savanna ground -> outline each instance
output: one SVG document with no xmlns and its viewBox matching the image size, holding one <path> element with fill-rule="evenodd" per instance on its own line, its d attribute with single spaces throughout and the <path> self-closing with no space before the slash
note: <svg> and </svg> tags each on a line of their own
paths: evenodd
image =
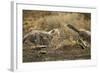
<svg viewBox="0 0 100 73">
<path fill-rule="evenodd" d="M 78 37 L 77 33 L 67 27 L 65 24 L 71 24 L 78 28 L 79 29 L 84 29 L 90 31 L 91 31 L 90 26 L 91 28 L 91 14 L 89 13 L 85 13 L 69 12 L 59 12 L 53 11 L 55 12 L 45 11 L 23 10 L 23 37 L 28 33 L 32 31 L 32 30 L 47 31 L 47 32 L 53 29 L 59 29 L 60 35 L 58 39 L 58 36 L 55 36 L 51 41 L 51 45 L 50 45 L 51 47 L 39 49 L 32 49 L 31 47 L 34 43 L 33 44 L 29 43 L 23 43 L 23 62 L 33 62 L 50 61 L 67 60 L 78 60 L 91 59 L 91 48 L 82 49 L 82 47 L 80 47 L 77 43 Z"/>
</svg>

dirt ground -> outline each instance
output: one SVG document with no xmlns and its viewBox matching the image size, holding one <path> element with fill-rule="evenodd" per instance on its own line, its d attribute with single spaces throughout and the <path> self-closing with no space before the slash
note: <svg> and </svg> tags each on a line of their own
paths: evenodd
<svg viewBox="0 0 100 73">
<path fill-rule="evenodd" d="M 46 49 L 38 50 L 34 50 L 30 49 L 32 50 L 23 49 L 23 62 L 33 62 L 48 61 L 56 61 L 63 60 L 61 61 L 66 60 L 79 60 L 90 59 L 91 57 L 90 53 L 90 49 L 84 49 L 84 50 L 79 48 L 81 48 L 81 47 L 77 45 L 78 46 L 74 46 L 70 47 L 72 46 L 68 46 L 55 50 L 47 50 L 47 47 Z M 45 53 L 43 54 L 42 55 L 41 51 L 46 51 L 46 55 Z"/>
<path fill-rule="evenodd" d="M 30 32 L 34 30 L 37 30 L 42 31 L 42 30 L 47 32 L 53 29 L 59 29 L 60 35 L 61 36 L 54 36 L 53 40 L 51 40 L 52 45 L 51 43 L 50 47 L 44 48 L 31 48 L 32 45 L 34 45 L 34 42 L 33 44 L 29 42 L 30 43 L 24 43 L 23 41 L 23 61 L 24 63 L 31 62 L 36 62 L 47 61 L 51 61 L 68 60 L 78 60 L 91 59 L 91 47 L 90 47 L 83 49 L 82 48 L 78 43 L 77 45 L 77 40 L 79 39 L 78 36 L 78 34 L 72 30 L 65 26 L 65 24 L 71 24 L 78 28 L 79 29 L 84 29 L 88 31 L 91 31 L 91 14 L 89 13 L 83 13 L 67 12 L 57 12 L 53 11 L 55 12 L 45 11 L 35 11 L 27 10 L 23 10 L 23 37 Z M 56 37 L 60 37 L 60 41 L 58 38 Z M 28 39 L 27 41 L 29 41 Z M 63 41 L 63 45 L 62 43 Z M 90 42 L 89 44 L 91 44 Z"/>
</svg>

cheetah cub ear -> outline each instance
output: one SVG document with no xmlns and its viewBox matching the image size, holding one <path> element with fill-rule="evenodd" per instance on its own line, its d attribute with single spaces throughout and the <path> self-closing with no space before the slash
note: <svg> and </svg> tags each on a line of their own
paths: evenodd
<svg viewBox="0 0 100 73">
<path fill-rule="evenodd" d="M 60 33 L 58 29 L 52 29 L 54 30 L 50 30 L 48 33 L 51 35 L 59 34 L 57 35 L 61 34 Z"/>
<path fill-rule="evenodd" d="M 52 34 L 56 31 L 54 30 L 55 29 L 51 30 L 47 33 Z"/>
</svg>

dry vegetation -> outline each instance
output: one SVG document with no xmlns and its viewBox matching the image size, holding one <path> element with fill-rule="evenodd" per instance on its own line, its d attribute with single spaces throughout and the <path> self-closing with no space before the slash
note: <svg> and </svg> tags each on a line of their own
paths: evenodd
<svg viewBox="0 0 100 73">
<path fill-rule="evenodd" d="M 77 45 L 77 40 L 79 39 L 78 36 L 78 34 L 72 30 L 67 27 L 66 24 L 71 24 L 78 28 L 79 29 L 84 29 L 90 31 L 91 29 L 90 30 L 91 24 L 91 14 L 87 13 L 83 13 L 67 12 L 57 12 L 39 11 L 23 10 L 23 37 L 28 33 L 34 30 L 44 31 L 49 32 L 51 30 L 55 29 L 59 29 L 59 33 L 61 34 L 57 35 L 53 35 L 53 39 L 49 42 L 52 42 L 50 43 L 50 47 L 46 48 L 34 48 L 33 50 L 32 45 L 33 47 L 34 43 L 30 43 L 29 39 L 28 41 L 27 39 L 27 43 L 23 43 L 23 62 L 32 62 L 45 61 L 49 61 L 64 60 L 68 60 L 85 59 L 90 59 L 91 57 L 91 51 L 90 49 L 92 48 L 81 49 L 81 45 L 80 47 L 78 43 Z"/>
</svg>

